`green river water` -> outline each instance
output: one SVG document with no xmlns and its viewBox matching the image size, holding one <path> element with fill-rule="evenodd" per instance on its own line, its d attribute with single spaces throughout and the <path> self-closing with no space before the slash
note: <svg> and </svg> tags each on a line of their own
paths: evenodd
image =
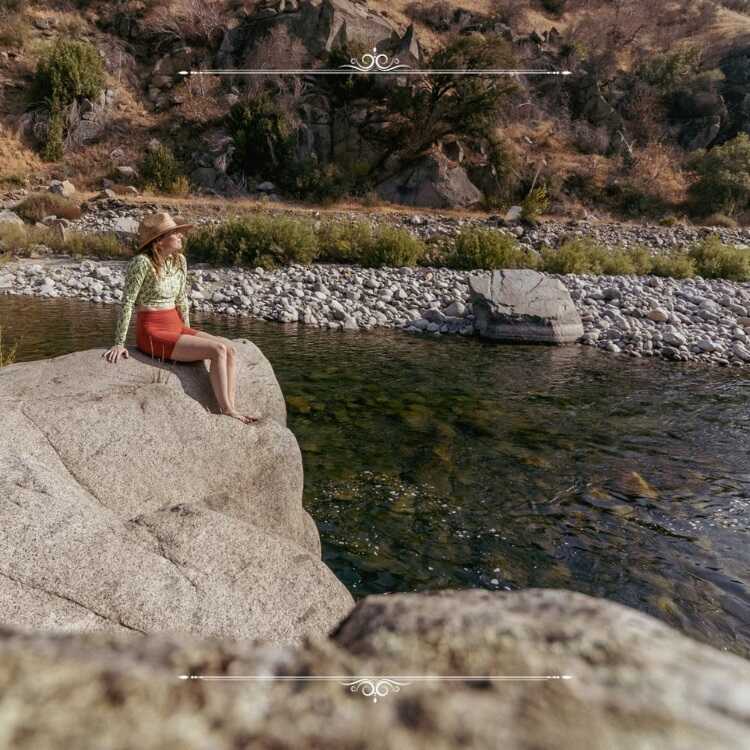
<svg viewBox="0 0 750 750">
<path fill-rule="evenodd" d="M 623 603 L 653 615 L 700 640 L 747 657 L 750 651 L 750 372 L 609 355 L 589 347 L 510 346 L 455 336 L 412 335 L 397 331 L 342 332 L 192 312 L 191 326 L 214 334 L 254 340 L 271 362 L 288 403 L 289 425 L 301 445 L 305 476 L 304 505 L 318 524 L 325 561 L 356 598 L 375 593 L 474 587 L 513 590 L 526 587 L 566 588 Z M 45 299 L 1 295 L 0 320 L 6 345 L 18 341 L 17 361 L 28 361 L 111 344 L 118 307 L 67 299 Z M 127 345 L 135 345 L 133 323 Z"/>
</svg>

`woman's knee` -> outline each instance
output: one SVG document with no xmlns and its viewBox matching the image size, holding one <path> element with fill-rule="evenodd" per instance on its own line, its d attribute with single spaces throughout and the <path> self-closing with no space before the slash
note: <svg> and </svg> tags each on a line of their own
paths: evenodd
<svg viewBox="0 0 750 750">
<path fill-rule="evenodd" d="M 228 347 L 222 342 L 218 341 L 213 344 L 214 358 L 226 358 L 228 355 Z"/>
</svg>

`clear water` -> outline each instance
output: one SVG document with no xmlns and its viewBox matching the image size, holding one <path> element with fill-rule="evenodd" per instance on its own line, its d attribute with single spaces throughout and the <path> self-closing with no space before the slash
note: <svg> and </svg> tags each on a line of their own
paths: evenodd
<svg viewBox="0 0 750 750">
<path fill-rule="evenodd" d="M 615 357 L 588 347 L 509 346 L 458 337 L 415 336 L 396 331 L 343 332 L 194 313 L 190 325 L 213 334 L 255 340 L 272 364 L 287 400 L 290 426 L 302 447 L 305 473 L 304 503 L 319 527 L 325 561 L 357 599 L 371 593 L 474 587 L 513 589 L 528 587 L 568 588 L 626 604 L 655 616 L 699 640 L 750 657 L 750 390 L 743 370 Z M 67 299 L 55 300 L 0 295 L 0 320 L 7 345 L 18 340 L 17 362 L 110 345 L 118 308 Z"/>
</svg>

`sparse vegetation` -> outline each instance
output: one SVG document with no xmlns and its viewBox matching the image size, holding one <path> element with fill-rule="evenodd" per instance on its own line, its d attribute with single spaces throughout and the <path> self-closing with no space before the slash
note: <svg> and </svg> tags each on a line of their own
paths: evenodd
<svg viewBox="0 0 750 750">
<path fill-rule="evenodd" d="M 722 145 L 709 150 L 699 149 L 693 154 L 688 163 L 689 167 L 697 173 L 699 179 L 690 187 L 690 194 L 694 202 L 694 212 L 704 215 L 719 212 L 731 216 L 750 207 L 750 137 L 745 133 L 741 133 L 733 139 Z"/>
<path fill-rule="evenodd" d="M 697 273 L 705 278 L 720 278 L 741 281 L 750 280 L 750 252 L 733 246 L 722 243 L 718 235 L 712 235 L 692 245 L 688 255 L 695 263 Z"/>
<path fill-rule="evenodd" d="M 161 144 L 154 149 L 149 151 L 144 157 L 139 169 L 142 189 L 154 192 L 161 192 L 177 195 L 189 193 L 189 181 L 184 172 L 182 165 L 168 146 Z"/>
<path fill-rule="evenodd" d="M 17 346 L 17 342 L 15 342 L 12 348 L 8 352 L 5 348 L 2 335 L 2 327 L 0 324 L 0 368 L 11 364 L 15 361 Z"/>
<path fill-rule="evenodd" d="M 293 263 L 310 263 L 317 257 L 318 251 L 317 237 L 310 222 L 283 217 L 254 216 L 234 218 L 213 227 L 198 227 L 187 236 L 186 253 L 196 261 L 227 265 L 258 266 L 268 269 Z"/>
<path fill-rule="evenodd" d="M 41 192 L 31 194 L 14 209 L 18 216 L 28 222 L 38 222 L 49 216 L 74 220 L 80 218 L 81 210 L 77 203 L 71 199 L 59 194 L 50 192 Z"/>
<path fill-rule="evenodd" d="M 462 230 L 456 238 L 453 250 L 449 252 L 446 258 L 446 265 L 456 269 L 532 268 L 536 267 L 536 258 L 525 252 L 514 237 L 506 233 L 491 229 L 472 228 Z"/>
<path fill-rule="evenodd" d="M 79 42 L 59 37 L 53 45 L 47 49 L 37 65 L 32 88 L 32 99 L 38 104 L 42 104 L 48 111 L 49 119 L 43 153 L 46 160 L 58 160 L 62 158 L 65 133 L 65 118 L 67 109 L 71 103 L 79 97 L 96 98 L 103 89 L 105 81 L 105 72 L 103 60 L 97 49 L 88 42 Z"/>
</svg>

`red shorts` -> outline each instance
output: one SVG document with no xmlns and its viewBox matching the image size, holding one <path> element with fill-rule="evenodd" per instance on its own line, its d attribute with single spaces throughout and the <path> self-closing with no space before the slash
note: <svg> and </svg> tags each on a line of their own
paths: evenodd
<svg viewBox="0 0 750 750">
<path fill-rule="evenodd" d="M 169 359 L 177 341 L 182 334 L 189 334 L 196 335 L 198 331 L 185 326 L 176 308 L 150 311 L 138 311 L 136 315 L 136 333 L 137 349 L 156 358 Z"/>
</svg>

